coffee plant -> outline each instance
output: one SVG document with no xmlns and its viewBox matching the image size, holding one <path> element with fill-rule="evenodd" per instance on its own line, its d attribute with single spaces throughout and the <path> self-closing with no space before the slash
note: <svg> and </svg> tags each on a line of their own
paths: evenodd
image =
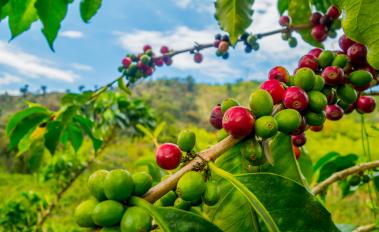
<svg viewBox="0 0 379 232">
<path fill-rule="evenodd" d="M 215 17 L 224 33 L 217 34 L 213 40 L 206 44 L 195 43 L 194 47 L 178 50 L 163 46 L 157 54 L 149 44 L 145 45 L 140 54 L 127 54 L 122 60 L 119 69 L 121 76 L 94 92 L 84 92 L 80 94 L 68 94 L 63 97 L 61 109 L 54 112 L 40 105 L 30 104 L 28 108 L 14 115 L 8 122 L 7 131 L 10 138 L 9 148 L 17 149 L 18 155 L 28 154 L 33 171 L 42 164 L 44 153 L 54 154 L 57 149 L 68 147 L 78 153 L 85 136 L 91 140 L 96 155 L 112 137 L 116 125 L 122 125 L 133 134 L 145 134 L 151 137 L 156 148 L 155 155 L 156 164 L 162 169 L 158 173 L 155 167 L 146 172 L 131 173 L 125 169 L 97 170 L 88 179 L 89 198 L 78 205 L 74 213 L 75 220 L 79 226 L 102 231 L 273 231 L 371 231 L 377 228 L 376 221 L 369 225 L 346 227 L 334 223 L 330 214 L 323 204 L 329 186 L 337 181 L 344 196 L 351 194 L 360 186 L 367 185 L 370 198 L 370 209 L 375 217 L 378 210 L 376 194 L 379 188 L 378 172 L 379 162 L 372 160 L 369 136 L 366 129 L 365 115 L 374 112 L 376 104 L 372 91 L 378 85 L 379 53 L 377 13 L 379 2 L 360 0 L 336 0 L 312 1 L 278 0 L 279 20 L 280 29 L 256 34 L 245 31 L 252 24 L 253 0 L 217 0 Z M 184 53 L 192 53 L 194 62 L 201 63 L 204 59 L 201 50 L 215 48 L 215 55 L 227 60 L 237 43 L 243 43 L 246 54 L 260 49 L 259 41 L 265 37 L 280 34 L 290 47 L 297 47 L 296 32 L 304 41 L 316 47 L 300 58 L 296 69 L 290 72 L 280 65 L 268 70 L 268 79 L 261 84 L 259 88 L 251 93 L 248 106 L 243 106 L 234 98 L 227 98 L 211 109 L 209 122 L 217 131 L 219 142 L 203 151 L 195 150 L 196 136 L 191 130 L 182 131 L 175 142 L 158 143 L 159 132 L 151 133 L 155 123 L 149 110 L 140 100 L 131 100 L 129 87 L 143 78 L 151 76 L 158 67 L 172 65 L 175 56 Z M 313 165 L 304 146 L 307 142 L 306 131 L 321 131 L 326 120 L 336 121 L 353 112 L 361 115 L 362 159 L 355 154 L 328 153 Z M 26 1 L 18 6 L 15 0 L 1 1 L 1 18 L 7 17 L 13 38 L 30 27 L 31 23 L 39 19 L 44 27 L 42 31 L 51 47 L 71 1 L 60 1 L 52 3 L 48 0 Z M 101 1 L 82 0 L 80 5 L 82 19 L 87 23 L 101 5 Z M 45 178 L 59 178 L 60 166 L 68 165 L 70 161 L 57 159 L 45 168 Z M 334 39 L 341 26 L 344 33 L 339 39 L 339 50 L 326 50 L 322 44 L 328 37 Z M 95 156 L 73 173 L 70 181 L 64 182 L 63 192 L 58 193 L 58 199 Z M 26 7 L 34 13 L 33 17 L 20 17 L 19 11 L 25 12 Z M 45 214 L 37 224 L 41 226 L 49 214 Z M 115 92 L 110 88 L 117 83 L 120 92 Z"/>
</svg>

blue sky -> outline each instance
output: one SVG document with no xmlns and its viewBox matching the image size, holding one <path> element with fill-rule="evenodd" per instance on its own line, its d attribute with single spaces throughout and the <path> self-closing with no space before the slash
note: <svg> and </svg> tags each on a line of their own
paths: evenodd
<svg viewBox="0 0 379 232">
<path fill-rule="evenodd" d="M 111 81 L 119 75 L 117 69 L 123 56 L 129 52 L 139 52 L 144 44 L 150 43 L 157 51 L 161 45 L 168 45 L 175 50 L 192 46 L 194 42 L 207 43 L 212 41 L 215 34 L 220 31 L 214 17 L 213 1 L 207 0 L 121 0 L 103 1 L 102 7 L 89 24 L 82 23 L 79 14 L 79 0 L 70 5 L 68 14 L 62 25 L 60 34 L 55 43 L 55 52 L 51 51 L 40 31 L 42 25 L 38 22 L 33 24 L 31 29 L 9 43 L 10 34 L 6 20 L 0 23 L 0 92 L 18 93 L 21 86 L 28 83 L 31 91 L 37 91 L 43 83 L 48 86 L 48 91 L 62 91 L 69 89 L 76 91 L 79 85 L 84 85 L 88 89 L 93 89 L 95 85 L 100 86 Z M 172 67 L 159 68 L 151 78 L 158 78 L 164 76 L 183 76 L 191 75 L 199 82 L 219 83 L 230 82 L 240 78 L 247 79 L 264 80 L 270 68 L 277 65 L 283 65 L 292 71 L 296 65 L 298 58 L 311 48 L 307 45 L 300 41 L 297 49 L 290 49 L 286 43 L 280 39 L 280 34 L 260 40 L 261 50 L 246 55 L 243 51 L 243 47 L 239 46 L 230 52 L 230 58 L 226 61 L 214 55 L 215 49 L 204 50 L 204 63 L 195 65 L 190 54 L 183 54 L 175 57 Z M 278 15 L 274 1 L 268 0 L 255 1 L 254 8 L 254 20 L 248 31 L 253 32 L 263 32 L 278 28 Z M 328 41 L 327 48 L 337 49 L 337 41 Z"/>
</svg>

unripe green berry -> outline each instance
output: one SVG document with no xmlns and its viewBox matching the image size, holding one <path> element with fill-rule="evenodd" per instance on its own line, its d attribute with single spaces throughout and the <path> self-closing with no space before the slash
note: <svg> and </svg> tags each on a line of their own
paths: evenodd
<svg viewBox="0 0 379 232">
<path fill-rule="evenodd" d="M 277 133 L 278 129 L 278 127 L 277 123 L 273 117 L 271 116 L 263 116 L 259 118 L 258 118 L 255 123 L 255 131 L 256 135 L 262 138 L 269 138 L 273 136 Z"/>
<path fill-rule="evenodd" d="M 221 104 L 221 109 L 222 113 L 224 113 L 230 108 L 234 106 L 238 106 L 240 105 L 238 101 L 232 98 L 226 98 L 228 99 L 224 99 Z"/>
<path fill-rule="evenodd" d="M 319 65 L 323 68 L 324 68 L 331 65 L 334 59 L 334 53 L 328 50 L 324 50 L 326 51 L 321 52 L 318 58 Z"/>
<path fill-rule="evenodd" d="M 196 141 L 196 136 L 194 132 L 187 130 L 185 130 L 180 133 L 177 140 L 177 143 L 180 149 L 185 152 L 190 152 L 194 148 Z"/>
</svg>

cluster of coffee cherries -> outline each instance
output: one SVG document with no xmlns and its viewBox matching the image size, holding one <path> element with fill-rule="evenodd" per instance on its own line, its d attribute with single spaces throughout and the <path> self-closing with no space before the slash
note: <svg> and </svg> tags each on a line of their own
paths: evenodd
<svg viewBox="0 0 379 232">
<path fill-rule="evenodd" d="M 279 131 L 291 135 L 294 148 L 303 146 L 306 141 L 305 132 L 308 128 L 313 131 L 321 131 L 326 119 L 334 121 L 342 118 L 344 114 L 351 113 L 354 109 L 361 114 L 370 113 L 374 111 L 376 103 L 374 98 L 364 95 L 363 91 L 377 83 L 375 70 L 368 65 L 365 57 L 367 51 L 365 46 L 354 42 L 343 36 L 340 41 L 342 51 L 336 52 L 315 48 L 301 58 L 293 75 L 289 75 L 288 71 L 282 66 L 275 67 L 269 71 L 268 80 L 262 83 L 259 89 L 252 93 L 249 100 L 250 110 L 240 105 L 235 99 L 226 99 L 220 104 L 214 107 L 211 113 L 210 122 L 214 128 L 223 130 L 235 138 L 242 138 L 254 132 L 258 138 L 267 139 L 273 136 Z M 279 105 L 282 109 L 273 114 L 274 105 Z M 301 154 L 297 149 L 294 154 Z"/>
<path fill-rule="evenodd" d="M 171 191 L 165 194 L 156 204 L 160 206 L 173 206 L 180 209 L 189 210 L 193 206 L 198 206 L 204 203 L 209 206 L 211 206 L 217 203 L 219 198 L 219 190 L 217 184 L 212 181 L 205 181 L 205 179 L 200 171 L 203 171 L 203 167 L 198 167 L 199 171 L 191 171 L 184 174 L 178 181 L 175 191 Z M 193 159 L 197 156 L 193 150 L 196 143 L 196 136 L 191 130 L 184 130 L 178 135 L 177 144 L 169 143 L 160 144 L 156 151 L 156 163 L 163 169 L 168 170 L 172 170 L 178 167 L 181 163 L 185 164 Z M 182 152 L 187 154 L 182 158 Z M 163 180 L 169 176 L 165 176 L 161 179 Z"/>
<path fill-rule="evenodd" d="M 369 175 L 363 173 L 359 173 L 359 174 L 351 176 L 348 180 L 349 185 L 352 187 L 359 186 L 357 185 L 369 183 L 371 179 Z"/>
<path fill-rule="evenodd" d="M 150 231 L 152 222 L 152 217 L 141 208 L 136 206 L 128 206 L 128 200 L 133 196 L 141 196 L 147 192 L 152 186 L 152 178 L 148 173 L 142 172 L 136 173 L 132 175 L 126 170 L 122 169 L 117 169 L 112 171 L 102 170 L 98 170 L 89 176 L 88 183 L 88 187 L 92 197 L 82 202 L 75 210 L 75 218 L 78 225 L 82 227 L 91 228 L 103 228 L 99 231 L 118 231 L 125 232 Z"/>
<path fill-rule="evenodd" d="M 310 17 L 309 22 L 312 26 L 311 33 L 312 37 L 317 41 L 322 42 L 326 40 L 328 36 L 331 38 L 335 38 L 337 35 L 336 30 L 341 29 L 341 22 L 339 18 L 340 14 L 339 10 L 336 6 L 332 5 L 328 9 L 325 15 L 319 12 L 314 12 Z M 290 17 L 286 16 L 281 16 L 279 20 L 279 24 L 284 27 L 289 27 L 291 23 Z M 290 46 L 293 47 L 294 42 L 290 40 L 295 39 L 291 35 L 291 31 L 289 30 L 281 35 L 284 40 L 288 40 Z"/>
</svg>

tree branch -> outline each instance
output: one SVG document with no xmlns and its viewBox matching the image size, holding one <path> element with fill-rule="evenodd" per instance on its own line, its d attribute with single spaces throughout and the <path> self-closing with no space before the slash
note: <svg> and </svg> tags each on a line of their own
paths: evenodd
<svg viewBox="0 0 379 232">
<path fill-rule="evenodd" d="M 379 160 L 365 163 L 349 168 L 348 168 L 339 172 L 334 173 L 334 174 L 325 180 L 318 184 L 312 189 L 312 194 L 316 195 L 320 193 L 327 187 L 337 181 L 345 178 L 350 175 L 374 168 L 379 167 Z"/>
</svg>

